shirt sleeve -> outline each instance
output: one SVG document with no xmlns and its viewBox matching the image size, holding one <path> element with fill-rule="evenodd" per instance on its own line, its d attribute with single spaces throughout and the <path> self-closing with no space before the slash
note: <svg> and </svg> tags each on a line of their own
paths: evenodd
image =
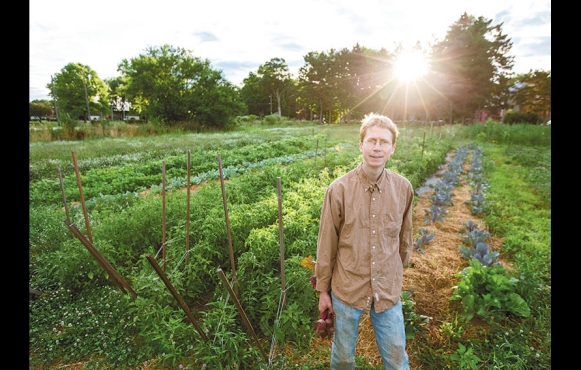
<svg viewBox="0 0 581 370">
<path fill-rule="evenodd" d="M 341 219 L 341 202 L 334 195 L 333 189 L 331 187 L 326 190 L 321 212 L 320 225 L 317 246 L 317 255 L 315 267 L 315 274 L 317 278 L 316 290 L 322 292 L 326 292 L 331 290 L 331 280 L 335 263 L 339 238 L 338 238 Z"/>
<path fill-rule="evenodd" d="M 405 210 L 403 215 L 402 226 L 400 230 L 399 238 L 400 242 L 399 251 L 402 262 L 404 268 L 408 265 L 410 261 L 413 248 L 413 222 L 412 218 L 413 212 L 413 198 L 414 200 L 413 190 L 410 183 L 409 186 L 406 190 L 406 196 L 407 200 L 405 206 Z"/>
</svg>

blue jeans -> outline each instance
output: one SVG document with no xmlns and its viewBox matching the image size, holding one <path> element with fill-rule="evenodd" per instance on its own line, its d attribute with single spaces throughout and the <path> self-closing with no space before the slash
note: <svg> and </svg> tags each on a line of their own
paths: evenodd
<svg viewBox="0 0 581 370">
<path fill-rule="evenodd" d="M 376 313 L 373 304 L 369 312 L 377 344 L 385 369 L 398 370 L 409 370 L 408 356 L 405 350 L 406 342 L 404 321 L 401 300 L 395 306 L 381 313 Z M 355 369 L 355 349 L 361 315 L 365 311 L 348 306 L 336 298 L 331 291 L 332 304 L 335 315 L 335 330 L 332 344 L 331 363 L 331 370 L 350 370 Z"/>
</svg>

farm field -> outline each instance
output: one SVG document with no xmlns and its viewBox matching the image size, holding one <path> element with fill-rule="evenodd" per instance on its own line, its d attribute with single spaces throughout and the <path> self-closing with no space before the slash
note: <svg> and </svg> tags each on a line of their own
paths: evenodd
<svg viewBox="0 0 581 370">
<path fill-rule="evenodd" d="M 164 135 L 157 137 L 112 138 L 65 142 L 30 143 L 29 181 L 30 185 L 29 287 L 40 294 L 29 293 L 30 369 L 88 368 L 167 369 L 235 368 L 258 369 L 274 368 L 327 369 L 331 339 L 313 339 L 314 323 L 318 317 L 317 298 L 309 282 L 316 251 L 319 211 L 327 184 L 359 163 L 358 125 L 319 125 L 308 123 L 293 123 L 279 126 L 249 125 L 228 133 Z M 408 177 L 416 190 L 429 178 L 445 179 L 459 154 L 465 155 L 442 217 L 434 217 L 437 186 L 417 196 L 414 209 L 414 231 L 421 237 L 420 228 L 435 235 L 429 243 L 418 246 L 404 275 L 406 327 L 409 331 L 408 352 L 412 369 L 471 368 L 549 369 L 550 356 L 550 127 L 488 124 L 471 126 L 402 127 L 396 150 L 387 167 Z M 464 226 L 469 220 L 489 231 L 487 258 L 501 263 L 502 270 L 487 265 L 481 272 L 458 248 L 467 241 Z M 356 353 L 359 369 L 382 369 L 368 318 L 363 316 Z M 116 271 L 128 281 L 136 296 L 120 289 L 63 221 L 67 217 L 87 238 Z M 504 285 L 486 294 L 497 301 L 487 302 L 474 293 L 468 302 L 470 283 L 492 270 Z M 208 338 L 203 339 L 150 261 L 153 256 Z M 230 284 L 239 289 L 238 299 L 253 329 L 247 327 L 217 270 L 222 270 Z M 281 309 L 283 270 L 286 284 L 284 305 Z M 225 182 L 221 187 L 218 154 Z M 77 186 L 80 177 L 85 206 Z M 481 152 L 481 164 L 471 162 Z M 513 301 L 495 296 L 501 291 Z M 72 159 L 77 161 L 78 179 Z"/>
</svg>

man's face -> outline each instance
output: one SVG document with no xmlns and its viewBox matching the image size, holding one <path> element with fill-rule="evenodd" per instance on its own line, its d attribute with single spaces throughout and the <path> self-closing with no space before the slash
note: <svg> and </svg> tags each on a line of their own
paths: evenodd
<svg viewBox="0 0 581 370">
<path fill-rule="evenodd" d="M 367 130 L 364 140 L 359 144 L 361 154 L 362 152 L 364 162 L 371 168 L 383 168 L 395 150 L 395 146 L 393 143 L 393 136 L 390 130 L 386 128 L 382 128 L 378 126 L 373 126 Z"/>
</svg>

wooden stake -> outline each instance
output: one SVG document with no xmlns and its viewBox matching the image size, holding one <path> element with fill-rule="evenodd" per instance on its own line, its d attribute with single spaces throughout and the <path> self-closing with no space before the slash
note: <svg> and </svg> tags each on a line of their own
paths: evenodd
<svg viewBox="0 0 581 370">
<path fill-rule="evenodd" d="M 237 297 L 239 293 L 238 290 L 238 286 L 236 276 L 236 270 L 232 242 L 229 220 L 227 203 L 222 166 L 221 154 L 218 154 L 218 160 L 220 177 L 222 194 L 224 211 L 225 215 L 225 219 L 227 232 L 230 257 L 232 273 L 232 277 L 233 281 L 234 291 Z"/>
<path fill-rule="evenodd" d="M 65 223 L 74 234 L 78 238 L 107 273 L 112 281 L 123 293 L 127 293 L 125 289 L 126 287 L 132 295 L 134 299 L 137 295 L 130 285 L 110 264 L 97 250 L 90 241 L 86 239 L 84 235 L 72 224 L 68 220 L 64 220 Z"/>
<path fill-rule="evenodd" d="M 187 194 L 186 217 L 186 257 L 185 262 L 186 266 L 188 265 L 189 251 L 189 237 L 190 215 L 190 150 L 188 150 L 187 153 Z"/>
<path fill-rule="evenodd" d="M 165 182 L 166 178 L 165 171 L 165 160 L 162 163 L 162 250 L 163 266 L 163 270 L 165 273 L 166 265 L 166 213 L 165 190 Z"/>
<path fill-rule="evenodd" d="M 88 214 L 84 198 L 82 187 L 81 180 L 78 168 L 75 152 L 73 150 L 72 152 L 73 162 L 77 180 L 80 197 L 81 202 L 84 215 L 85 222 L 87 233 L 88 238 L 91 243 L 93 242 L 89 223 Z"/>
<path fill-rule="evenodd" d="M 241 317 L 249 330 L 266 362 L 268 363 L 268 357 L 263 349 L 253 328 L 240 303 L 237 297 L 234 292 L 230 286 L 222 269 L 218 268 L 217 271 L 222 282 L 226 288 L 237 308 Z"/>
<path fill-rule="evenodd" d="M 285 277 L 284 248 L 283 227 L 282 204 L 281 185 L 281 181 L 280 177 L 277 177 L 277 186 L 278 208 L 279 230 L 280 257 L 281 282 L 282 298 L 282 306 L 283 310 L 286 296 Z"/>
<path fill-rule="evenodd" d="M 177 292 L 170 282 L 165 274 L 160 268 L 156 261 L 150 254 L 146 254 L 146 257 L 156 272 L 160 277 L 180 306 L 204 340 L 206 342 L 208 342 L 208 339 L 203 330 L 198 323 L 186 304 Z"/>
</svg>

